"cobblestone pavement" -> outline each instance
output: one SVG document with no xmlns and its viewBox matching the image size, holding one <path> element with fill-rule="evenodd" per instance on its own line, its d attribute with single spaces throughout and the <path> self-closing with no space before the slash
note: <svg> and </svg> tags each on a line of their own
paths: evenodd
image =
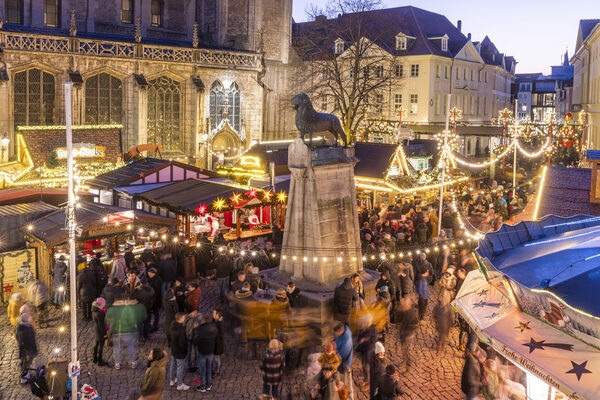
<svg viewBox="0 0 600 400">
<path fill-rule="evenodd" d="M 456 348 L 458 329 L 453 327 L 450 337 L 450 344 L 441 358 L 435 350 L 437 336 L 431 316 L 433 304 L 429 303 L 427 319 L 419 326 L 414 347 L 411 351 L 414 364 L 407 371 L 400 374 L 403 388 L 406 393 L 402 399 L 452 400 L 465 399 L 460 390 L 460 380 L 463 363 L 463 353 Z M 213 391 L 205 393 L 195 392 L 193 381 L 199 375 L 186 372 L 184 381 L 193 387 L 187 392 L 179 392 L 166 383 L 163 399 L 190 399 L 202 398 L 218 400 L 257 399 L 262 387 L 261 373 L 258 360 L 248 360 L 243 356 L 244 352 L 237 349 L 231 330 L 226 328 L 226 350 L 220 376 L 213 380 Z M 135 370 L 124 368 L 118 371 L 110 367 L 99 367 L 91 363 L 93 345 L 95 340 L 93 322 L 79 322 L 79 354 L 82 370 L 79 384 L 88 383 L 98 389 L 103 399 L 117 400 L 126 398 L 127 394 L 138 388 L 145 369 L 143 359 L 151 347 L 161 347 L 167 344 L 161 327 L 145 344 L 141 345 L 138 357 L 140 363 Z M 0 399 L 28 399 L 33 397 L 28 387 L 18 384 L 18 351 L 6 313 L 6 307 L 0 307 Z M 40 354 L 34 361 L 35 366 L 44 363 L 56 344 L 59 311 L 52 311 L 53 321 L 50 328 L 37 330 Z M 285 376 L 283 391 L 285 397 L 289 391 L 292 399 L 308 399 L 304 376 L 306 368 L 304 364 L 293 376 Z M 216 281 L 202 281 L 202 294 L 201 310 L 208 312 L 217 305 Z M 393 326 L 385 339 L 389 362 L 398 366 L 401 360 L 394 349 L 396 345 L 396 332 Z M 363 382 L 359 357 L 355 355 L 353 364 L 356 399 L 368 400 L 368 393 L 361 392 L 357 385 Z M 112 349 L 105 349 L 104 358 L 113 366 Z M 431 298 L 437 298 L 437 288 L 431 288 Z M 62 343 L 61 348 L 68 353 L 68 343 Z M 65 341 L 70 337 L 67 331 Z"/>
</svg>

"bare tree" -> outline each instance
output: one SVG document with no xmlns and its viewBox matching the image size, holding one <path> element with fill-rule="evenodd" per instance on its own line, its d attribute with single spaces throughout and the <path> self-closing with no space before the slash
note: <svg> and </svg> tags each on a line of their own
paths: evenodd
<svg viewBox="0 0 600 400">
<path fill-rule="evenodd" d="M 307 15 L 312 21 L 308 24 L 301 24 L 294 34 L 294 45 L 305 65 L 297 75 L 300 87 L 323 104 L 325 99 L 333 98 L 334 112 L 339 116 L 349 142 L 355 141 L 361 121 L 381 114 L 385 96 L 396 75 L 396 58 L 390 45 L 394 40 L 395 33 L 392 27 L 378 26 L 373 12 L 381 7 L 380 0 L 330 0 L 322 9 L 313 4 L 306 8 Z"/>
</svg>

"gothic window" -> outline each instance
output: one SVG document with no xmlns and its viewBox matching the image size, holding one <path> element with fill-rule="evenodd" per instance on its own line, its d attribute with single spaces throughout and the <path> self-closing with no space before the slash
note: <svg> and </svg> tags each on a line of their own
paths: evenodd
<svg viewBox="0 0 600 400">
<path fill-rule="evenodd" d="M 23 0 L 7 0 L 5 5 L 6 9 L 6 22 L 14 24 L 23 24 Z"/>
<path fill-rule="evenodd" d="M 35 68 L 20 72 L 14 74 L 14 120 L 15 126 L 36 125 L 53 125 L 56 121 L 55 84 L 55 77 L 51 74 Z"/>
<path fill-rule="evenodd" d="M 121 0 L 121 22 L 124 23 L 129 23 L 129 24 L 133 23 L 133 0 Z"/>
<path fill-rule="evenodd" d="M 234 81 L 230 86 L 228 94 L 229 116 L 229 122 L 232 127 L 236 132 L 240 132 L 241 126 L 241 120 L 240 113 L 241 115 L 240 102 L 240 93 L 238 85 Z"/>
<path fill-rule="evenodd" d="M 85 82 L 85 120 L 87 124 L 118 124 L 122 123 L 122 84 L 121 80 L 106 73 L 102 73 L 88 78 Z"/>
<path fill-rule="evenodd" d="M 210 126 L 211 130 L 215 130 L 226 116 L 229 124 L 236 132 L 240 132 L 241 126 L 241 106 L 240 91 L 238 86 L 234 81 L 227 90 L 220 81 L 216 81 L 212 84 L 209 96 L 209 102 Z"/>
<path fill-rule="evenodd" d="M 151 25 L 154 26 L 161 26 L 161 25 L 162 4 L 161 0 L 152 0 L 151 3 Z"/>
<path fill-rule="evenodd" d="M 45 26 L 56 27 L 60 27 L 60 0 L 44 0 L 44 22 Z"/>
<path fill-rule="evenodd" d="M 181 125 L 181 83 L 165 76 L 163 76 L 148 82 L 148 132 L 147 139 L 149 143 L 161 143 L 165 150 L 179 150 L 181 145 L 180 131 Z"/>
</svg>

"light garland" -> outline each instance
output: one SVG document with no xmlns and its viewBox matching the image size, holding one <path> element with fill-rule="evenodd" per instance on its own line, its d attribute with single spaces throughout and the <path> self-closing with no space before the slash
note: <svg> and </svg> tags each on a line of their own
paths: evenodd
<svg viewBox="0 0 600 400">
<path fill-rule="evenodd" d="M 26 131 L 49 130 L 66 130 L 66 125 L 46 125 L 44 126 L 17 126 L 17 131 Z M 71 129 L 75 130 L 103 129 L 119 129 L 123 128 L 123 124 L 107 124 L 103 125 L 73 125 Z"/>
<path fill-rule="evenodd" d="M 533 216 L 533 220 L 537 220 L 537 218 L 538 214 L 544 187 L 545 179 L 547 171 L 547 166 L 544 166 L 542 173 L 542 177 L 541 179 L 537 197 Z"/>
</svg>

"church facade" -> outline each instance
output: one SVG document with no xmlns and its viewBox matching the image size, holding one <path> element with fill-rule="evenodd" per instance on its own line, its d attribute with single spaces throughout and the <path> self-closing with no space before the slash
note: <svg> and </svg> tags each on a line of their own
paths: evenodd
<svg viewBox="0 0 600 400">
<path fill-rule="evenodd" d="M 161 143 L 164 157 L 183 160 L 206 167 L 235 158 L 252 144 L 264 138 L 275 139 L 288 135 L 292 113 L 286 93 L 291 37 L 291 0 L 4 0 L 2 4 L 0 34 L 0 97 L 4 105 L 0 108 L 0 133 L 6 133 L 11 140 L 9 153 L 14 154 L 18 126 L 48 126 L 65 125 L 64 82 L 73 82 L 71 97 L 73 125 L 121 126 L 122 152 L 134 146 L 147 143 Z"/>
</svg>

